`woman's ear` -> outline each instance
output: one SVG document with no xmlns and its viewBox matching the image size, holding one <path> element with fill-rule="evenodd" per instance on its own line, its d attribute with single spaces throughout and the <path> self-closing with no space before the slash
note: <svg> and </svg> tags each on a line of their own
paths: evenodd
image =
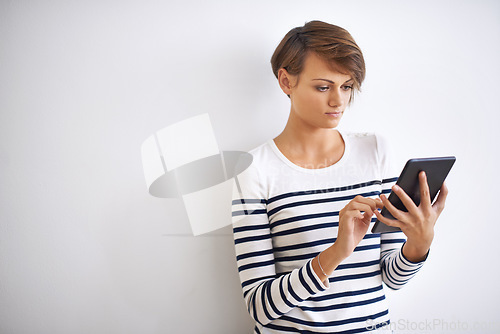
<svg viewBox="0 0 500 334">
<path fill-rule="evenodd" d="M 278 81 L 281 88 L 284 93 L 288 96 L 290 96 L 292 88 L 294 83 L 294 79 L 292 75 L 290 75 L 286 69 L 282 68 L 278 70 Z"/>
</svg>

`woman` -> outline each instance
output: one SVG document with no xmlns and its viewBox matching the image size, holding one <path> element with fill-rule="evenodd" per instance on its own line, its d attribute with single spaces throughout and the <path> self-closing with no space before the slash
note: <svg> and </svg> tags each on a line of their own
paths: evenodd
<svg viewBox="0 0 500 334">
<path fill-rule="evenodd" d="M 355 91 L 359 89 L 366 73 L 362 52 L 346 30 L 320 21 L 312 21 L 289 32 L 280 43 L 271 59 L 273 70 L 284 93 L 290 97 L 291 107 L 288 122 L 280 135 L 252 151 L 253 164 L 238 177 L 233 203 L 234 236 L 238 267 L 245 301 L 250 314 L 256 322 L 255 333 L 357 333 L 387 326 L 389 318 L 382 282 L 391 289 L 399 289 L 416 274 L 426 258 L 434 235 L 434 225 L 444 206 L 447 190 L 444 185 L 435 204 L 431 202 L 424 172 L 420 176 L 422 200 L 418 208 L 400 188 L 393 187 L 397 174 L 391 171 L 390 161 L 384 140 L 378 135 L 341 133 L 336 128 Z M 379 234 L 369 233 L 369 225 L 376 217 L 389 225 L 401 227 L 402 232 Z M 391 206 L 385 195 L 392 190 L 401 198 L 409 212 L 402 212 Z M 396 219 L 390 220 L 380 215 L 379 210 L 385 205 Z"/>
</svg>

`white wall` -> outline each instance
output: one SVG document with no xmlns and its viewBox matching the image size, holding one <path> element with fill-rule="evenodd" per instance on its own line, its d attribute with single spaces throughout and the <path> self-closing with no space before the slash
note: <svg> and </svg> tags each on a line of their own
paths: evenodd
<svg viewBox="0 0 500 334">
<path fill-rule="evenodd" d="M 221 150 L 247 150 L 280 133 L 288 114 L 288 100 L 278 89 L 268 63 L 275 46 L 288 30 L 316 18 L 348 28 L 364 51 L 368 70 L 364 89 L 344 118 L 342 127 L 353 130 L 383 132 L 392 142 L 398 164 L 410 157 L 454 154 L 459 158 L 448 180 L 450 192 L 447 208 L 440 220 L 430 258 L 418 276 L 401 291 L 389 295 L 397 333 L 444 331 L 453 327 L 464 332 L 492 332 L 500 328 L 497 303 L 500 293 L 497 282 L 499 246 L 496 237 L 500 230 L 497 213 L 499 117 L 500 2 L 492 1 L 152 1 L 0 1 L 0 333 L 248 333 L 252 327 L 243 305 L 236 272 L 230 227 L 201 237 L 192 237 L 182 202 L 148 196 L 141 166 L 140 145 L 153 132 L 171 123 L 206 112 L 210 114 Z"/>
</svg>

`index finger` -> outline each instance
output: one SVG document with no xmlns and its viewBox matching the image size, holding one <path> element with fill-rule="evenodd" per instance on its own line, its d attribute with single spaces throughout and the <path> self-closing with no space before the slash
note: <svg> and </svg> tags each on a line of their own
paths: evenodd
<svg viewBox="0 0 500 334">
<path fill-rule="evenodd" d="M 370 207 L 374 212 L 380 205 L 380 201 L 377 201 L 376 199 L 365 197 L 359 195 L 357 196 L 356 196 L 354 200 L 360 203 L 370 206 Z"/>
<path fill-rule="evenodd" d="M 416 212 L 418 208 L 413 200 L 400 186 L 396 185 L 394 185 L 392 189 L 394 192 L 399 198 L 405 207 L 408 212 L 412 213 Z"/>
</svg>

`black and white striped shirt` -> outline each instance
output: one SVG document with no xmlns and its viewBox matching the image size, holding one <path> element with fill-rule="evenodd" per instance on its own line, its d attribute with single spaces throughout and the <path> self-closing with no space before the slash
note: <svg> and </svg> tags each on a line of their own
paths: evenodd
<svg viewBox="0 0 500 334">
<path fill-rule="evenodd" d="M 372 329 L 374 323 L 386 324 L 390 321 L 382 282 L 391 289 L 400 289 L 419 269 L 423 263 L 412 263 L 402 255 L 401 248 L 406 239 L 402 232 L 379 234 L 374 234 L 369 231 L 352 254 L 337 267 L 325 285 L 314 272 L 311 263 L 315 256 L 335 242 L 337 236 L 339 212 L 348 202 L 358 195 L 375 198 L 381 193 L 388 194 L 396 179 L 391 169 L 385 143 L 381 137 L 373 134 L 342 134 L 345 144 L 344 156 L 335 164 L 326 168 L 312 169 L 302 168 L 292 163 L 281 153 L 272 140 L 251 151 L 253 163 L 247 170 L 238 176 L 233 198 L 233 227 L 238 269 L 248 312 L 256 322 L 255 333 L 358 333 Z"/>
</svg>

